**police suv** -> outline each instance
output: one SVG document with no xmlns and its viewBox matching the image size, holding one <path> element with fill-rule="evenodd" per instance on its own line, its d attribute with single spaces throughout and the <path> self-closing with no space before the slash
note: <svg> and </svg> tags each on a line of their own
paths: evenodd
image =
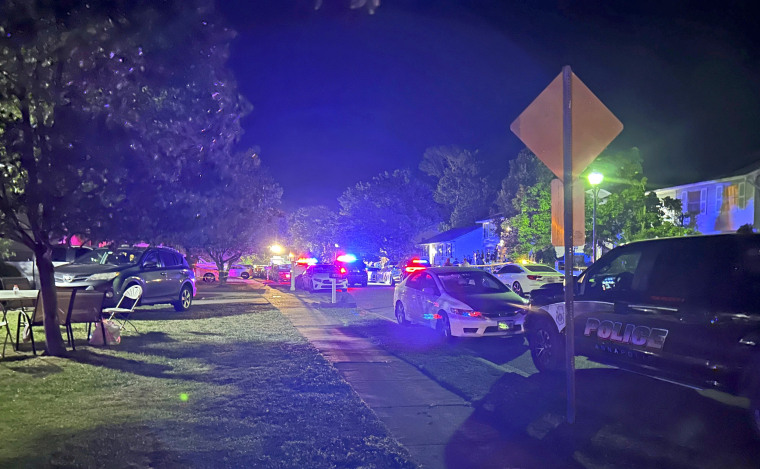
<svg viewBox="0 0 760 469">
<path fill-rule="evenodd" d="M 599 362 L 699 389 L 711 388 L 749 398 L 753 425 L 760 432 L 760 235 L 725 234 L 721 235 L 660 239 L 630 243 L 612 250 L 587 269 L 577 280 L 574 305 L 576 353 Z M 555 302 L 537 308 L 525 321 L 533 362 L 541 372 L 564 367 L 565 302 Z"/>
</svg>

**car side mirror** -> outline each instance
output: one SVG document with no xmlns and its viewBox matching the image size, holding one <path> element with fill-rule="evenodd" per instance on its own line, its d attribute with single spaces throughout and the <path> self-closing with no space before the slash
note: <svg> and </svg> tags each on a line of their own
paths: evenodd
<svg viewBox="0 0 760 469">
<path fill-rule="evenodd" d="M 143 265 L 143 269 L 147 270 L 152 269 L 156 269 L 158 266 L 157 262 L 149 261 L 150 262 L 145 262 Z"/>
</svg>

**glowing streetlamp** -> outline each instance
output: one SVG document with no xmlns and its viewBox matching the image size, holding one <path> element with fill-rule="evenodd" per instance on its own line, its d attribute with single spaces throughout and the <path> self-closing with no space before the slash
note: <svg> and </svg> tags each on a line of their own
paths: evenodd
<svg viewBox="0 0 760 469">
<path fill-rule="evenodd" d="M 283 247 L 277 244 L 273 244 L 275 245 L 270 246 L 270 251 L 274 254 L 279 254 L 283 252 Z"/>
<path fill-rule="evenodd" d="M 604 178 L 603 174 L 596 172 L 591 172 L 588 176 L 588 181 L 592 187 L 593 197 L 592 228 L 592 262 L 596 261 L 597 244 L 596 243 L 596 216 L 597 202 L 600 188 L 599 187 Z"/>
</svg>

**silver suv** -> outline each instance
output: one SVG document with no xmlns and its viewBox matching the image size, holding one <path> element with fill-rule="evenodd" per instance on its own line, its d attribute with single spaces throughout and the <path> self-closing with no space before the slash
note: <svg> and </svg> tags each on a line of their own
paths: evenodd
<svg viewBox="0 0 760 469">
<path fill-rule="evenodd" d="M 184 311 L 189 308 L 196 293 L 195 277 L 184 256 L 176 250 L 163 247 L 124 247 L 116 249 L 102 248 L 93 250 L 67 265 L 57 268 L 55 272 L 56 287 L 66 288 L 80 288 L 105 292 L 105 307 L 116 304 L 126 289 L 133 285 L 140 285 L 144 291 L 139 304 L 146 305 L 164 303 L 171 303 L 177 311 Z"/>
</svg>

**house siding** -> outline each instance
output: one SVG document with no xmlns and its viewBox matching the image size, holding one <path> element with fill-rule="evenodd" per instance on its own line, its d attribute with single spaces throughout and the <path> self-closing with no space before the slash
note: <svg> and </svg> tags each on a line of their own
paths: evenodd
<svg viewBox="0 0 760 469">
<path fill-rule="evenodd" d="M 659 189 L 654 191 L 660 200 L 669 197 L 681 200 L 684 214 L 688 213 L 690 208 L 697 212 L 695 225 L 697 230 L 704 234 L 712 234 L 734 232 L 742 225 L 750 224 L 757 228 L 760 221 L 759 210 L 755 203 L 757 191 L 756 185 L 760 171 L 756 170 L 747 174 L 719 179 Z M 685 223 L 689 221 L 687 217 Z"/>
<path fill-rule="evenodd" d="M 477 251 L 483 252 L 492 251 L 498 246 L 499 239 L 496 233 L 496 225 L 494 221 L 489 220 L 477 221 L 482 226 L 455 238 L 444 242 L 426 243 L 421 243 L 432 265 L 443 265 L 449 259 L 453 262 L 457 261 L 461 262 L 466 258 L 473 260 L 473 253 Z"/>
</svg>

